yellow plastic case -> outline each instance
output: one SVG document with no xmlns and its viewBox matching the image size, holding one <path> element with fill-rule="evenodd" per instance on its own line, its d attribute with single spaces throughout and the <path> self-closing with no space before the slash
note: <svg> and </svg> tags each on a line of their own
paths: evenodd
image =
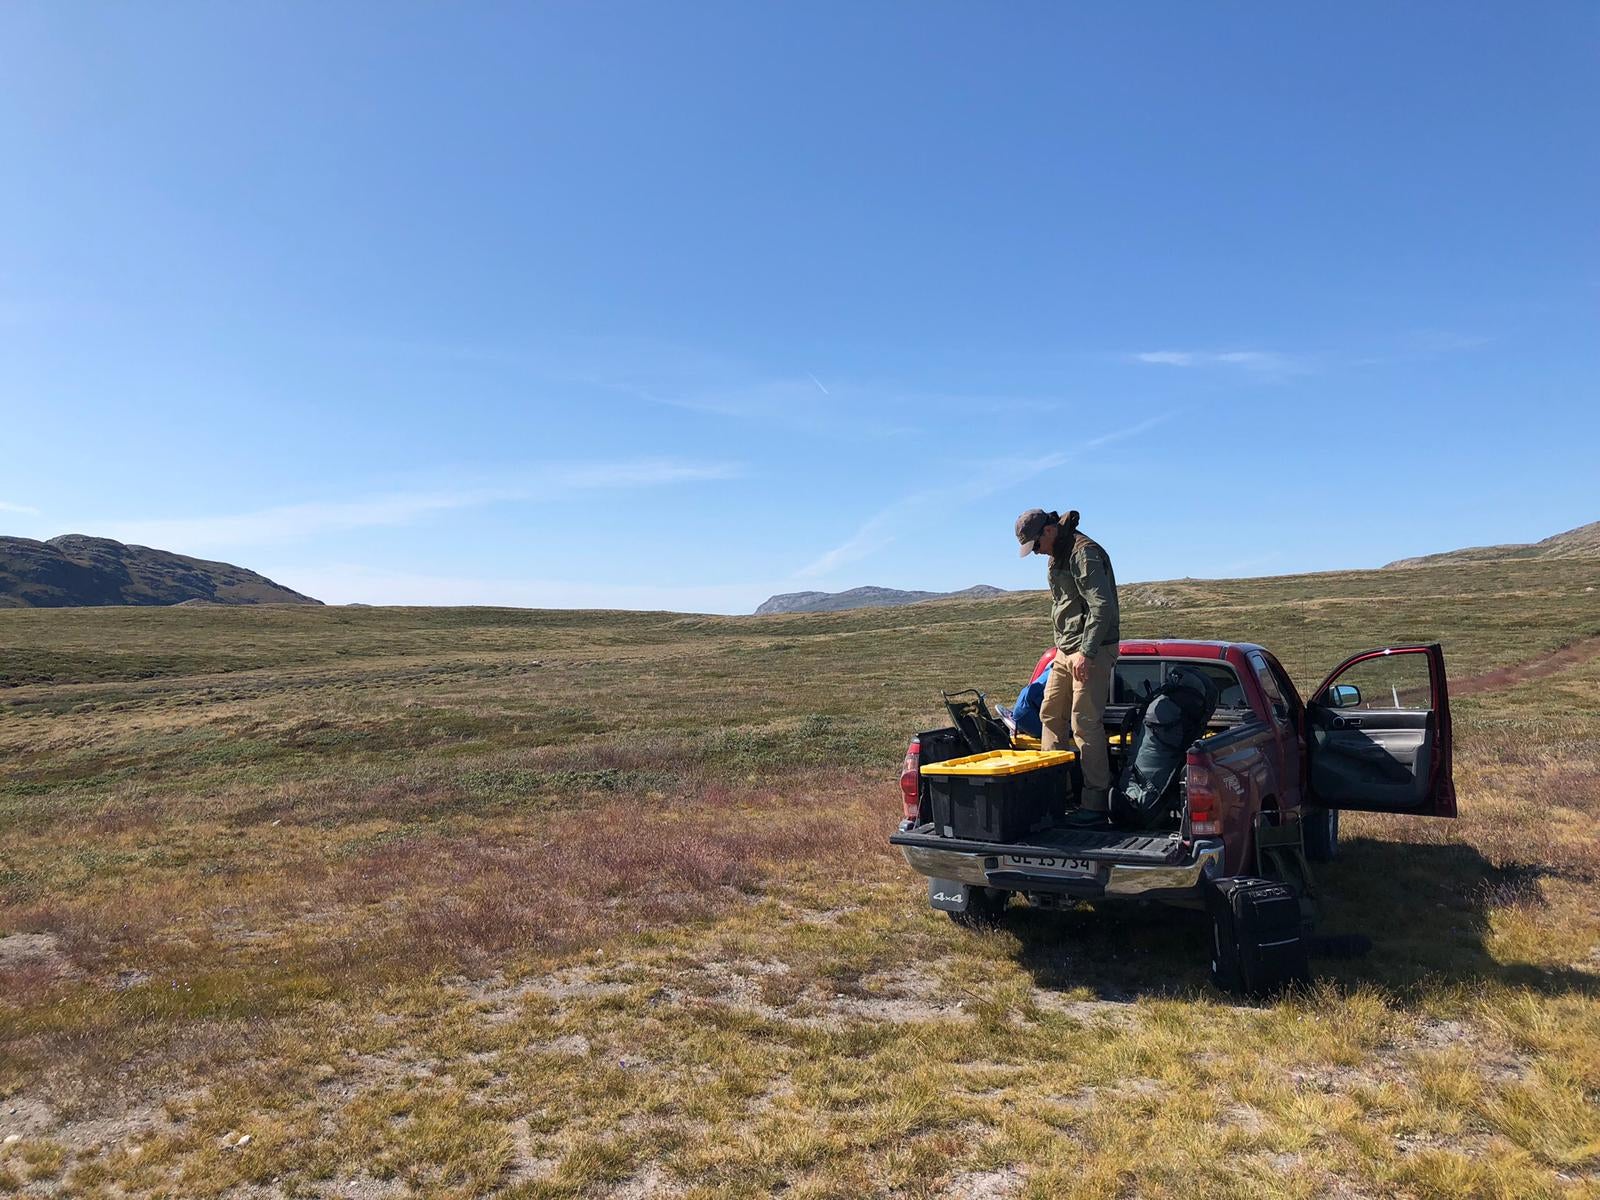
<svg viewBox="0 0 1600 1200">
<path fill-rule="evenodd" d="M 1024 749 L 990 751 L 921 766 L 921 775 L 1004 777 L 1018 775 L 1072 762 L 1077 758 L 1075 751 L 1047 751 Z"/>
<path fill-rule="evenodd" d="M 1014 750 L 1039 750 L 1041 745 L 1040 739 L 1030 735 L 1018 733 L 1013 735 Z M 1107 734 L 1107 741 L 1109 746 L 1120 747 L 1124 745 L 1125 739 L 1121 733 Z M 1215 731 L 1207 731 L 1202 737 L 1212 737 Z"/>
</svg>

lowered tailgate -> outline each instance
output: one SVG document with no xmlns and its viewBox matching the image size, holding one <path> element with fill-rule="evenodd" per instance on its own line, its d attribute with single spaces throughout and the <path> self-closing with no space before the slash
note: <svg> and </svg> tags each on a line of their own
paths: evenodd
<svg viewBox="0 0 1600 1200">
<path fill-rule="evenodd" d="M 1039 833 L 1026 843 L 995 843 L 940 836 L 930 823 L 891 835 L 891 844 L 987 855 L 1047 857 L 1153 864 L 1175 861 L 1183 853 L 1183 842 L 1177 833 L 1148 834 L 1119 831 L 1062 829 Z"/>
<path fill-rule="evenodd" d="M 1185 842 L 1177 832 L 1150 833 L 1066 828 L 1035 833 L 1024 843 L 983 842 L 939 835 L 930 823 L 900 829 L 889 841 L 901 849 L 911 867 L 930 878 L 1021 891 L 1047 891 L 1088 898 L 1141 895 L 1176 900 L 1181 895 L 1198 898 L 1200 881 L 1220 871 L 1221 841 Z"/>
</svg>

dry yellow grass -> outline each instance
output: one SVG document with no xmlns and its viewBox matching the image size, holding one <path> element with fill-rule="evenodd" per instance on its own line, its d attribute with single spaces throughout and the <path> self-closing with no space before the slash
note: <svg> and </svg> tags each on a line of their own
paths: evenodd
<svg viewBox="0 0 1600 1200">
<path fill-rule="evenodd" d="M 1321 964 L 1314 993 L 1263 1007 L 1233 1004 L 1205 986 L 1200 917 L 1158 908 L 1021 914 L 1001 933 L 974 936 L 928 910 L 921 884 L 883 842 L 899 812 L 893 776 L 907 733 L 933 719 L 939 685 L 1014 690 L 1046 638 L 1041 603 L 1028 597 L 857 614 L 764 619 L 416 610 L 0 612 L 0 925 L 0 1138 L 0 1193 L 106 1196 L 507 1196 L 1524 1197 L 1600 1196 L 1600 664 L 1593 660 L 1457 701 L 1459 822 L 1348 817 L 1344 857 L 1322 873 L 1328 928 L 1373 936 L 1368 957 Z M 1159 587 L 1175 606 L 1128 611 L 1130 632 L 1254 637 L 1279 651 L 1304 686 L 1347 651 L 1406 637 L 1442 636 L 1456 676 L 1507 666 L 1600 632 L 1600 606 L 1583 563 L 1530 563 Z"/>
</svg>

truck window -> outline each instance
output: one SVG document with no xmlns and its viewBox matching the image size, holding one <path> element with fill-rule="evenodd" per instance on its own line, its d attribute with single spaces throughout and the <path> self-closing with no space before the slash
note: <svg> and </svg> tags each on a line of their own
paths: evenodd
<svg viewBox="0 0 1600 1200">
<path fill-rule="evenodd" d="M 1432 707 L 1431 680 L 1427 655 L 1413 653 L 1380 656 L 1357 663 L 1340 675 L 1337 683 L 1355 688 L 1350 701 L 1352 706 L 1364 709 L 1422 710 Z M 1327 697 L 1318 697 L 1325 704 Z"/>
<path fill-rule="evenodd" d="M 1253 652 L 1248 656 L 1258 680 L 1266 695 L 1276 717 L 1280 720 L 1288 720 L 1290 716 L 1290 707 L 1271 669 L 1261 654 Z"/>
<path fill-rule="evenodd" d="M 1226 663 L 1215 661 L 1184 661 L 1182 665 L 1197 670 L 1211 678 L 1219 692 L 1218 709 L 1235 709 L 1243 707 L 1245 703 L 1243 689 L 1233 668 Z"/>
<path fill-rule="evenodd" d="M 1141 657 L 1118 660 L 1114 668 L 1112 695 L 1109 703 L 1115 705 L 1135 705 L 1143 701 L 1164 679 L 1168 668 L 1179 661 L 1185 666 L 1197 670 L 1211 678 L 1219 693 L 1218 708 L 1241 708 L 1245 703 L 1243 689 L 1233 668 L 1226 663 L 1215 661 L 1167 660 Z"/>
<path fill-rule="evenodd" d="M 1119 659 L 1114 666 L 1113 688 L 1110 704 L 1138 704 L 1158 686 L 1161 680 L 1163 665 L 1160 660 L 1145 658 L 1141 659 Z"/>
</svg>

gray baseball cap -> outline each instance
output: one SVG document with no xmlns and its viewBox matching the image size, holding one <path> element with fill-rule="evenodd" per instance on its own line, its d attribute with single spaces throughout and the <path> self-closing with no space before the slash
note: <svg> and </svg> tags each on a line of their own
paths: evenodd
<svg viewBox="0 0 1600 1200">
<path fill-rule="evenodd" d="M 1019 555 L 1025 557 L 1034 552 L 1036 542 L 1046 527 L 1055 519 L 1053 514 L 1041 509 L 1035 508 L 1023 512 L 1017 519 L 1015 527 L 1016 536 L 1020 544 Z"/>
</svg>

